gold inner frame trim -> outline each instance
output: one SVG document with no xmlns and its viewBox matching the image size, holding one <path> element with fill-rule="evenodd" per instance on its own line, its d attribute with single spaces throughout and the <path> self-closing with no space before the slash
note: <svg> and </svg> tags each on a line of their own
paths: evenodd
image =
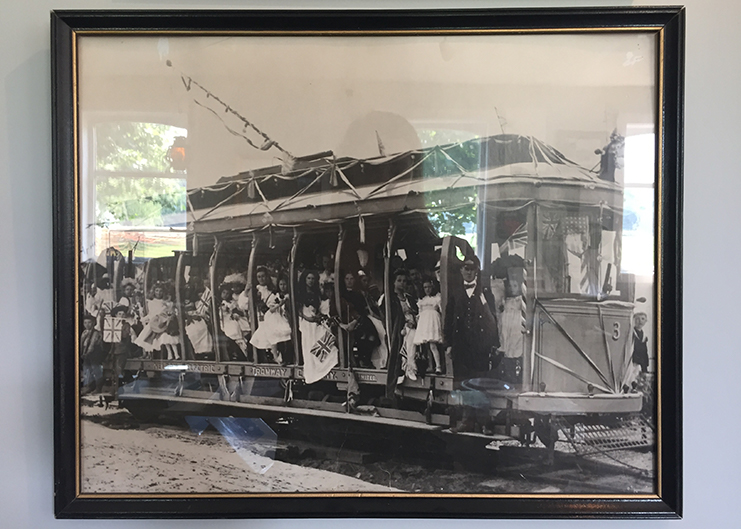
<svg viewBox="0 0 741 529">
<path fill-rule="evenodd" d="M 451 29 L 379 30 L 308 30 L 304 31 L 252 30 L 164 30 L 160 29 L 152 30 L 78 30 L 76 34 L 87 36 L 112 35 L 141 36 L 171 35 L 180 36 L 316 36 L 376 36 L 461 35 L 520 34 L 577 33 L 653 32 L 658 31 L 663 31 L 663 26 L 641 26 L 610 28 L 595 27 L 581 28 L 524 28 L 502 29 Z"/>
<path fill-rule="evenodd" d="M 80 175 L 79 138 L 80 128 L 78 111 L 79 107 L 78 84 L 77 33 L 72 32 L 72 68 L 73 122 L 74 126 L 73 137 L 73 144 L 74 152 L 73 156 L 74 186 L 73 194 L 74 198 L 74 217 L 76 234 L 74 238 L 75 252 L 75 312 L 74 316 L 75 326 L 75 358 L 74 362 L 75 368 L 75 448 L 76 460 L 75 475 L 76 495 L 80 498 L 81 480 L 81 467 L 80 396 L 80 349 L 79 345 L 80 333 L 80 301 L 79 290 L 80 280 L 79 276 L 80 270 Z"/>
<path fill-rule="evenodd" d="M 656 210 L 656 226 L 661 227 L 663 223 L 663 208 L 660 193 L 663 188 L 663 139 L 664 125 L 663 121 L 664 91 L 663 81 L 664 77 L 664 46 L 665 36 L 663 27 L 658 34 L 658 73 L 657 87 L 658 91 L 657 112 L 657 131 L 656 138 L 658 138 L 656 160 L 656 179 L 655 200 L 657 205 Z M 655 265 L 655 281 L 653 286 L 655 305 L 655 336 L 656 362 L 659 367 L 662 363 L 661 358 L 662 328 L 661 324 L 662 300 L 659 290 L 659 286 L 662 282 L 662 270 L 660 265 L 663 261 L 663 252 L 660 233 L 654 232 L 654 239 L 656 246 Z M 661 497 L 662 493 L 662 428 L 656 428 L 657 492 Z M 656 384 L 656 425 L 662 424 L 662 374 L 661 369 L 657 369 Z"/>
<path fill-rule="evenodd" d="M 316 493 L 258 493 L 195 493 L 185 494 L 163 493 L 118 493 L 82 494 L 77 497 L 84 499 L 147 498 L 167 499 L 192 498 L 287 498 L 339 497 L 348 498 L 377 497 L 392 498 L 455 498 L 514 499 L 533 499 L 556 498 L 592 500 L 590 499 L 640 499 L 651 500 L 660 499 L 660 496 L 653 494 L 638 494 L 627 496 L 620 494 L 550 494 L 546 493 L 538 494 L 506 494 L 422 493 L 415 493 L 401 492 L 397 493 L 375 492 L 338 492 Z"/>
</svg>

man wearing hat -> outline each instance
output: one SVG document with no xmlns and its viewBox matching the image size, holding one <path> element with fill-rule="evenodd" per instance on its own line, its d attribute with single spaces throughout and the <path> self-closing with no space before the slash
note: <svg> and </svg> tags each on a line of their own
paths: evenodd
<svg viewBox="0 0 741 529">
<path fill-rule="evenodd" d="M 479 259 L 474 255 L 465 258 L 461 270 L 463 282 L 462 288 L 452 289 L 448 297 L 446 308 L 444 328 L 444 337 L 453 361 L 455 380 L 463 380 L 486 376 L 490 370 L 490 358 L 495 355 L 500 344 L 496 315 L 495 300 L 490 290 L 481 285 L 479 274 Z"/>
<path fill-rule="evenodd" d="M 448 346 L 447 352 L 453 360 L 453 371 L 456 387 L 462 389 L 460 406 L 457 414 L 458 418 L 452 432 L 470 432 L 476 429 L 477 418 L 482 431 L 487 434 L 488 410 L 478 410 L 471 400 L 477 393 L 468 391 L 461 383 L 470 379 L 487 377 L 492 369 L 499 363 L 499 328 L 497 321 L 494 297 L 489 289 L 482 286 L 479 276 L 479 259 L 474 255 L 466 257 L 461 268 L 462 285 L 458 283 L 458 288 L 452 288 L 448 296 L 445 312 L 445 324 L 443 328 L 443 336 Z"/>
<path fill-rule="evenodd" d="M 458 284 L 458 288 L 452 288 L 448 296 L 446 307 L 443 335 L 448 348 L 447 353 L 452 357 L 454 380 L 459 388 L 462 381 L 488 376 L 491 369 L 499 362 L 498 349 L 500 344 L 494 297 L 489 289 L 482 286 L 479 276 L 480 263 L 476 255 L 465 257 L 461 270 L 462 285 Z M 462 414 L 458 423 L 452 430 L 456 431 L 473 431 L 476 414 L 474 409 L 464 404 L 461 410 Z M 486 417 L 480 422 L 485 423 Z"/>
</svg>

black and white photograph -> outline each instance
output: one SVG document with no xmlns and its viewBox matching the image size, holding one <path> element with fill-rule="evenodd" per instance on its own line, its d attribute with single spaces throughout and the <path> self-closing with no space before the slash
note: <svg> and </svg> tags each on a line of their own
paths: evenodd
<svg viewBox="0 0 741 529">
<path fill-rule="evenodd" d="M 77 347 L 75 391 L 77 414 L 76 486 L 80 497 L 269 496 L 623 498 L 639 500 L 658 497 L 661 470 L 657 391 L 660 381 L 656 235 L 661 131 L 661 40 L 654 30 L 633 28 L 622 31 L 323 33 L 81 33 L 75 39 L 77 191 Z"/>
</svg>

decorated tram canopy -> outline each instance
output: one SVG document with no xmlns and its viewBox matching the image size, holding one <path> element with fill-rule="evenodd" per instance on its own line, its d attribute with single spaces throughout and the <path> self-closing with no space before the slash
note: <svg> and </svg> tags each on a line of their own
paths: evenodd
<svg viewBox="0 0 741 529">
<path fill-rule="evenodd" d="M 518 207 L 534 201 L 539 203 L 602 207 L 617 211 L 622 210 L 622 186 L 614 181 L 614 174 L 591 171 L 571 161 L 554 148 L 531 136 L 503 134 L 367 159 L 335 158 L 331 151 L 310 156 L 291 158 L 282 164 L 241 173 L 235 176 L 221 178 L 216 184 L 188 191 L 189 223 L 195 233 L 215 233 L 227 231 L 249 231 L 270 226 L 292 227 L 314 222 L 341 221 L 348 218 L 409 212 L 429 212 L 437 209 L 452 210 L 470 205 L 469 201 L 457 203 L 451 198 L 450 190 L 477 187 L 486 191 L 478 194 L 477 201 Z"/>
</svg>

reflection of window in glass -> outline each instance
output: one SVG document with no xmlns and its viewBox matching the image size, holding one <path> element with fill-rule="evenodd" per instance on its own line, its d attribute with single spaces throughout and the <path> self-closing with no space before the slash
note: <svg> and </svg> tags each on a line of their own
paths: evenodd
<svg viewBox="0 0 741 529">
<path fill-rule="evenodd" d="M 94 128 L 94 158 L 96 253 L 112 246 L 123 252 L 134 250 L 137 257 L 146 258 L 171 255 L 173 250 L 185 250 L 186 198 L 185 143 L 186 129 L 158 123 L 118 121 L 97 124 Z"/>
<path fill-rule="evenodd" d="M 623 272 L 643 276 L 653 275 L 654 247 L 654 185 L 655 135 L 651 133 L 627 135 L 625 143 L 623 237 L 621 267 Z"/>
</svg>

